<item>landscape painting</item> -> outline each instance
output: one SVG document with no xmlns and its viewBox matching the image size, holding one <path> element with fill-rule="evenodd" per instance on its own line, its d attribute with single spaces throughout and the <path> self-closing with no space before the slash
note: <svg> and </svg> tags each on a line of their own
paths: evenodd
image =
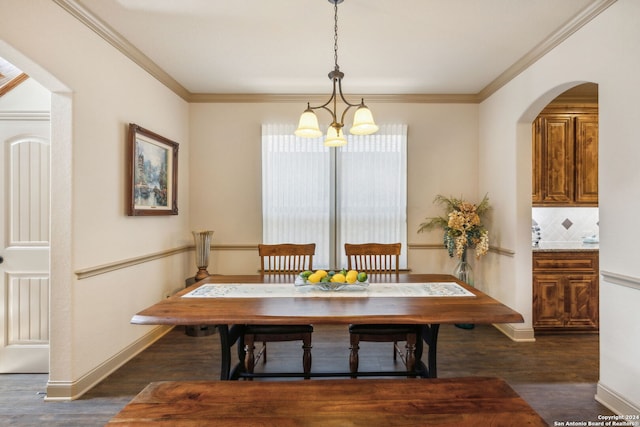
<svg viewBox="0 0 640 427">
<path fill-rule="evenodd" d="M 134 216 L 141 215 L 174 215 L 178 214 L 177 203 L 177 166 L 178 144 L 159 135 L 145 129 L 135 124 L 130 124 L 128 139 L 128 162 L 129 166 L 128 195 L 127 199 L 128 207 L 128 215 Z"/>
</svg>

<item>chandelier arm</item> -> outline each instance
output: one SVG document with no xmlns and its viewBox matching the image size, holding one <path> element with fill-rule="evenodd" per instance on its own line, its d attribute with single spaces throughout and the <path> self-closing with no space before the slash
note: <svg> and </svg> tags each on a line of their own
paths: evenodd
<svg viewBox="0 0 640 427">
<path fill-rule="evenodd" d="M 358 105 L 349 105 L 343 112 L 341 118 L 340 124 L 343 125 L 344 123 L 344 119 L 346 115 L 346 113 L 353 107 Z"/>
<path fill-rule="evenodd" d="M 338 82 L 338 88 L 340 97 L 343 103 L 344 103 L 350 107 L 360 106 L 360 105 L 364 104 L 363 100 L 362 99 L 361 103 L 354 104 L 347 101 L 344 96 L 342 90 L 341 83 L 341 79 L 339 79 Z"/>
<path fill-rule="evenodd" d="M 323 106 L 319 108 L 321 108 L 325 110 L 330 114 L 332 118 L 332 122 L 331 125 L 337 124 L 337 118 L 335 112 L 325 106 Z"/>
<path fill-rule="evenodd" d="M 337 99 L 336 94 L 336 79 L 332 79 L 333 83 L 333 88 L 331 96 L 324 104 L 316 106 L 309 106 L 310 110 L 322 109 L 326 110 L 332 117 L 332 124 L 337 122 L 337 119 L 335 111 L 335 100 Z M 326 107 L 334 101 L 334 111 Z M 341 94 L 341 98 L 344 99 L 342 95 Z"/>
<path fill-rule="evenodd" d="M 343 103 L 347 105 L 347 106 L 343 111 L 341 117 L 340 123 L 342 126 L 345 122 L 345 117 L 348 111 L 353 107 L 357 107 L 365 104 L 364 103 L 363 99 L 360 104 L 354 104 L 347 101 L 344 96 L 342 90 L 341 83 L 341 79 L 339 79 L 338 82 L 339 95 Z"/>
<path fill-rule="evenodd" d="M 335 94 L 333 94 L 326 103 L 316 106 L 309 106 L 308 108 L 312 110 L 321 109 L 325 109 L 329 111 L 331 111 L 326 107 L 336 98 Z"/>
</svg>

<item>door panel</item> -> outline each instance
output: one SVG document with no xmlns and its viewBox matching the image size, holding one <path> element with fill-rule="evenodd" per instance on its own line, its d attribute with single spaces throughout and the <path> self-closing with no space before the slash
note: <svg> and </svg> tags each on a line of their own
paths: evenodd
<svg viewBox="0 0 640 427">
<path fill-rule="evenodd" d="M 586 116 L 577 116 L 576 121 L 576 202 L 581 203 L 591 203 L 597 205 L 598 201 L 598 115 L 588 115 Z"/>
<path fill-rule="evenodd" d="M 3 190 L 0 199 L 0 254 L 4 260 L 0 267 L 0 317 L 2 324 L 0 331 L 0 373 L 23 373 L 48 372 L 49 346 L 49 255 L 50 251 L 49 236 L 49 184 L 50 168 L 49 121 L 29 119 L 15 120 L 3 120 L 0 116 L 0 162 L 2 169 L 0 176 L 0 186 Z"/>
<path fill-rule="evenodd" d="M 572 203 L 574 196 L 574 172 L 573 168 L 574 160 L 574 141 L 573 120 L 571 116 L 565 115 L 557 115 L 550 117 L 544 117 L 543 124 L 544 139 L 543 154 L 544 170 L 543 183 L 543 203 L 562 203 L 567 204 Z"/>
<path fill-rule="evenodd" d="M 533 327 L 555 327 L 564 325 L 564 293 L 562 280 L 555 275 L 536 274 L 533 280 Z"/>
<path fill-rule="evenodd" d="M 598 322 L 594 319 L 598 319 L 597 306 L 598 299 L 596 295 L 594 299 L 594 291 L 597 287 L 596 282 L 599 279 L 595 276 L 571 276 L 568 280 L 568 290 L 570 297 L 570 305 L 568 308 L 569 315 L 567 321 L 567 326 L 579 326 L 598 327 Z"/>
</svg>

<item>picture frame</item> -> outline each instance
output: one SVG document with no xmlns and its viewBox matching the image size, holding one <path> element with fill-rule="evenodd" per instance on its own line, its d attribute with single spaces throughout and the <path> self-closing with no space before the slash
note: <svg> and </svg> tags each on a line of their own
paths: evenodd
<svg viewBox="0 0 640 427">
<path fill-rule="evenodd" d="M 177 199 L 178 169 L 178 143 L 161 136 L 134 123 L 130 123 L 128 127 L 127 144 L 127 174 L 126 195 L 127 215 L 135 216 L 178 215 Z"/>
</svg>

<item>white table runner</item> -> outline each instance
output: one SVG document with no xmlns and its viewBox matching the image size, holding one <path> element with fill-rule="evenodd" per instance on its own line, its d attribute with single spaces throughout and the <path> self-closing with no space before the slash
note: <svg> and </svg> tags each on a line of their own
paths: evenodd
<svg viewBox="0 0 640 427">
<path fill-rule="evenodd" d="M 325 291 L 313 286 L 295 286 L 291 284 L 206 284 L 182 296 L 188 298 L 254 298 L 277 297 L 356 297 L 360 298 L 365 297 L 475 297 L 475 295 L 454 282 L 428 282 L 426 283 L 371 283 L 369 287 L 350 290 L 348 286 L 339 291 Z"/>
</svg>

